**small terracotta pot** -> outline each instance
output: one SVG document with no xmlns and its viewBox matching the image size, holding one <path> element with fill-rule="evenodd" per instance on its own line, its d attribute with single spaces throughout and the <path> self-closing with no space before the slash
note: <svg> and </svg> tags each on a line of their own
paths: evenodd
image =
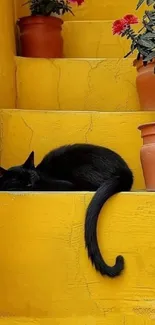
<svg viewBox="0 0 155 325">
<path fill-rule="evenodd" d="M 136 66 L 138 74 L 137 73 L 136 84 L 137 90 L 139 98 L 140 106 L 142 110 L 147 111 L 154 111 L 155 109 L 155 75 L 154 71 L 155 65 L 155 61 L 153 61 L 145 66 L 143 66 L 143 64 L 142 60 L 135 60 L 134 62 L 134 66 Z"/>
<path fill-rule="evenodd" d="M 147 192 L 148 191 L 155 191 L 155 122 L 151 123 L 145 124 L 144 125 L 140 125 L 138 128 L 141 132 L 141 136 L 143 139 L 143 145 L 140 152 L 140 156 L 142 167 L 144 178 Z"/>
<path fill-rule="evenodd" d="M 23 57 L 42 58 L 63 58 L 63 40 L 61 35 L 61 31 L 63 22 L 60 18 L 48 16 L 30 16 L 21 18 L 17 21 L 20 31 L 21 54 Z"/>
</svg>

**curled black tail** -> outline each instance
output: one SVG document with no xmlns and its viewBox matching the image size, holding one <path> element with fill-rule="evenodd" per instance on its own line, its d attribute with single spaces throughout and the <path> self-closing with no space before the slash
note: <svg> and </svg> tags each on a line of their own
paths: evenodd
<svg viewBox="0 0 155 325">
<path fill-rule="evenodd" d="M 103 275 L 107 275 L 110 277 L 114 277 L 120 274 L 124 267 L 124 258 L 121 256 L 117 256 L 116 260 L 115 265 L 111 267 L 107 265 L 102 257 L 98 244 L 97 237 L 97 222 L 100 211 L 104 203 L 113 195 L 121 191 L 129 191 L 132 185 L 132 174 L 130 170 L 128 170 L 128 176 L 131 175 L 128 179 L 128 185 L 124 186 L 124 184 L 122 184 L 121 177 L 115 177 L 104 182 L 99 188 L 96 192 L 89 205 L 86 213 L 85 226 L 85 241 L 86 247 L 88 251 L 88 255 L 92 263 L 95 267 L 97 271 L 98 271 Z M 125 184 L 125 178 L 123 182 Z"/>
</svg>

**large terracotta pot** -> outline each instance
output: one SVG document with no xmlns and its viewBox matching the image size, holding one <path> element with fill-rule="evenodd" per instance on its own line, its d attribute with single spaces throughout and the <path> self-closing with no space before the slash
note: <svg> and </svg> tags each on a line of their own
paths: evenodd
<svg viewBox="0 0 155 325">
<path fill-rule="evenodd" d="M 61 35 L 61 31 L 63 22 L 60 18 L 48 16 L 49 17 L 43 16 L 30 16 L 21 18 L 17 21 L 20 31 L 21 55 L 25 57 L 42 58 L 63 58 L 63 40 Z"/>
<path fill-rule="evenodd" d="M 143 66 L 143 64 L 142 60 L 135 60 L 134 62 L 134 66 L 136 66 L 138 74 L 137 73 L 136 84 L 137 90 L 139 97 L 140 106 L 142 110 L 147 111 L 154 111 L 155 109 L 155 75 L 154 70 L 155 66 L 155 62 L 149 63 L 145 66 Z"/>
<path fill-rule="evenodd" d="M 138 128 L 141 132 L 141 136 L 143 139 L 143 145 L 141 149 L 140 154 L 141 161 L 143 172 L 146 188 L 147 191 L 155 191 L 155 122 L 151 123 L 145 124 L 144 125 L 140 125 Z"/>
</svg>

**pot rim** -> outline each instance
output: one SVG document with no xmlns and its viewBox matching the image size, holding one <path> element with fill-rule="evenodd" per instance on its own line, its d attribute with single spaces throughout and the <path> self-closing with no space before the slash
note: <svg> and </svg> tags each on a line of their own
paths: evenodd
<svg viewBox="0 0 155 325">
<path fill-rule="evenodd" d="M 58 22 L 58 20 L 61 24 L 61 25 L 63 24 L 63 20 L 61 18 L 53 16 L 48 16 L 40 15 L 34 16 L 28 15 L 30 16 L 26 16 L 20 17 L 17 21 L 18 26 L 20 23 L 23 24 L 29 24 L 28 20 L 34 21 L 35 23 L 35 20 L 37 24 L 37 20 L 39 24 L 42 21 L 42 22 L 47 21 L 53 21 Z M 39 21 L 40 19 L 40 22 Z"/>
<path fill-rule="evenodd" d="M 148 62 L 146 66 L 143 65 L 143 60 L 140 58 L 139 60 L 135 59 L 133 62 L 133 66 L 137 68 L 137 70 L 141 68 L 146 68 L 147 66 L 148 65 L 152 65 L 150 64 L 155 65 L 155 59 L 151 60 L 153 61 Z"/>
<path fill-rule="evenodd" d="M 140 130 L 144 129 L 146 127 L 151 126 L 155 126 L 155 122 L 149 122 L 151 123 L 147 123 L 139 125 L 138 128 Z"/>
</svg>

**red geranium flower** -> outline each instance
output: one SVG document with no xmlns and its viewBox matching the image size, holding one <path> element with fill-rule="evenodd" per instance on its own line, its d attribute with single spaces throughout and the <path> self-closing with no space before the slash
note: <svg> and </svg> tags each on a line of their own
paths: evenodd
<svg viewBox="0 0 155 325">
<path fill-rule="evenodd" d="M 120 35 L 124 30 L 125 29 L 127 25 L 127 21 L 124 19 L 121 19 L 114 21 L 112 28 L 113 32 L 113 35 L 116 34 Z"/>
<path fill-rule="evenodd" d="M 78 6 L 82 4 L 84 1 L 85 0 L 68 0 L 71 2 L 79 4 L 78 5 Z"/>
<path fill-rule="evenodd" d="M 122 18 L 126 21 L 126 22 L 128 25 L 135 24 L 139 22 L 138 17 L 134 15 L 130 14 L 127 15 Z"/>
</svg>

